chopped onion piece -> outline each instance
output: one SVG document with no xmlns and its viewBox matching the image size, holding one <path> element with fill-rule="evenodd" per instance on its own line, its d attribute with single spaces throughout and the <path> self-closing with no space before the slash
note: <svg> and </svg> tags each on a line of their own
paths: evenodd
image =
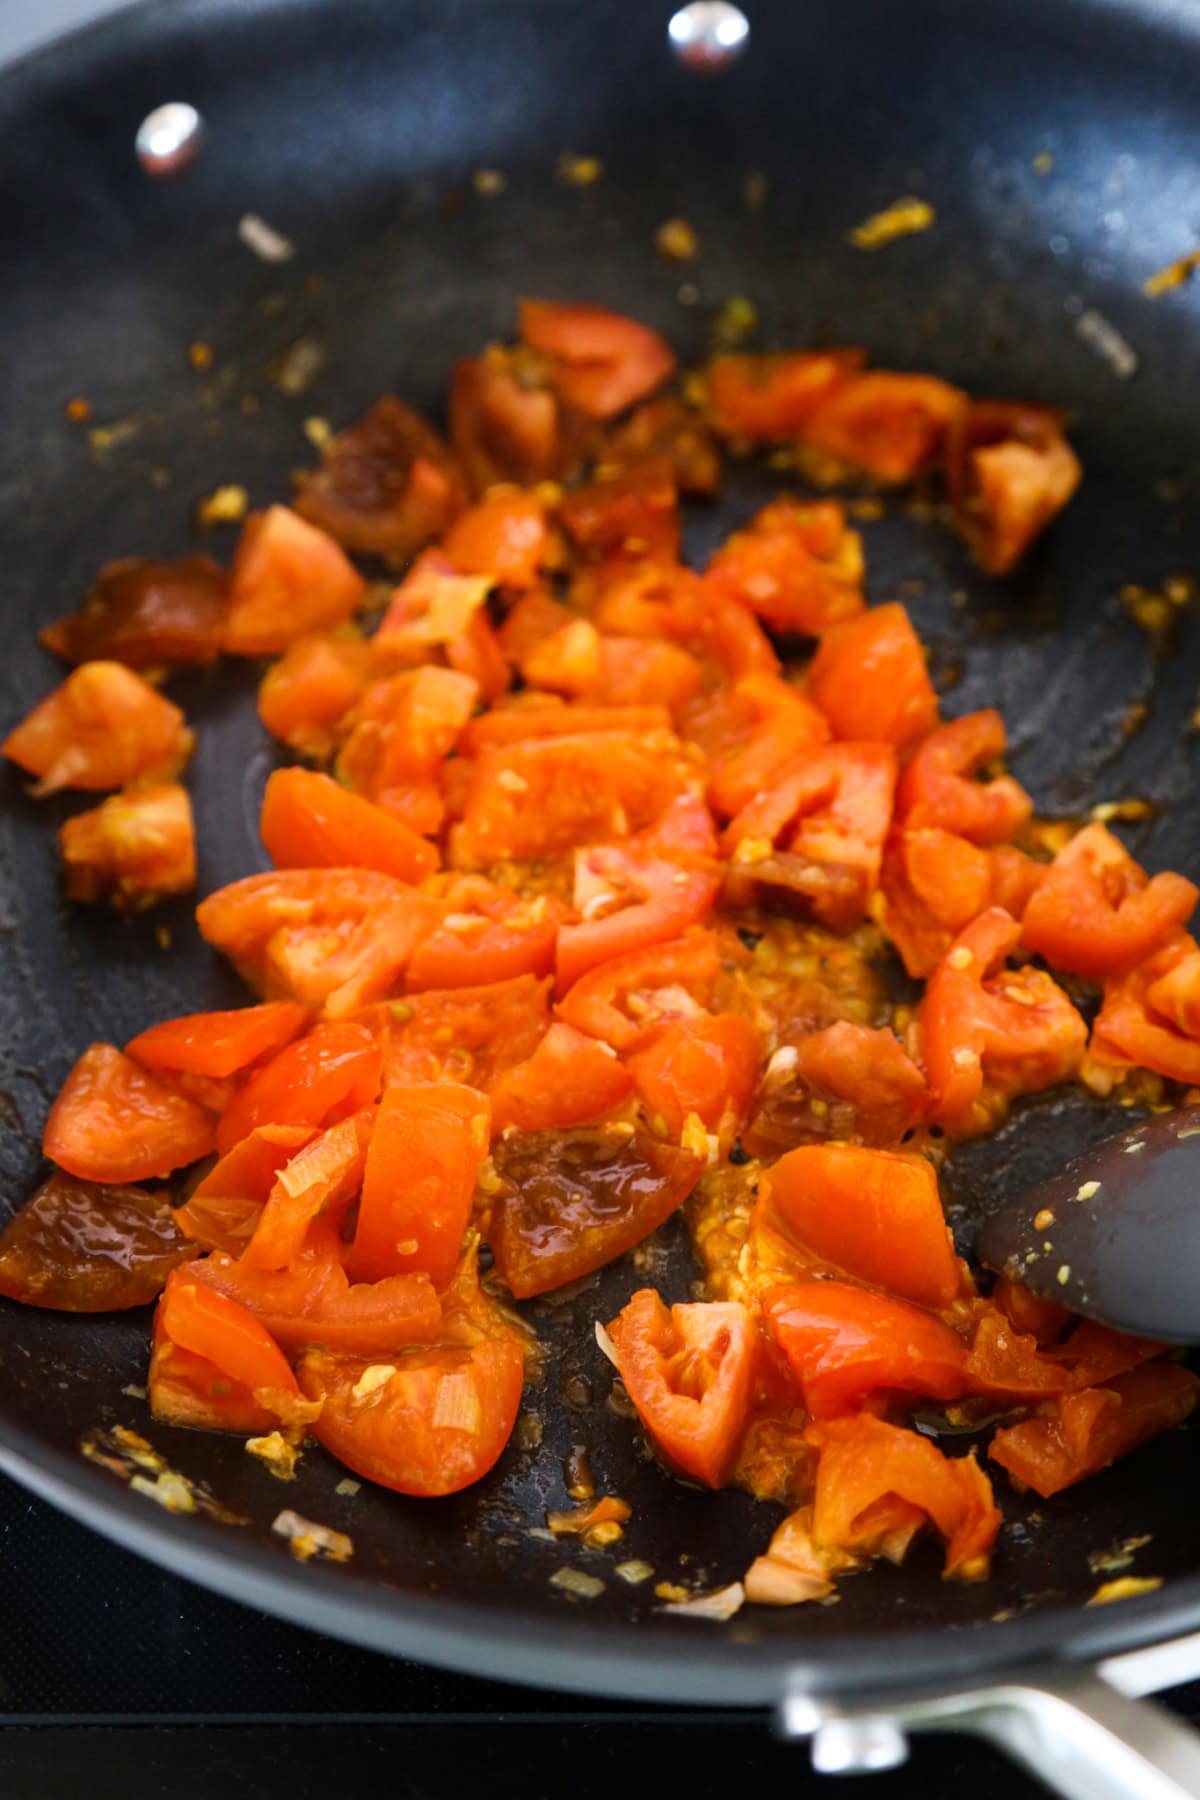
<svg viewBox="0 0 1200 1800">
<path fill-rule="evenodd" d="M 615 1344 L 606 1328 L 599 1320 L 594 1323 L 594 1331 L 596 1342 L 600 1350 L 614 1368 L 620 1368 Z"/>
<path fill-rule="evenodd" d="M 741 1582 L 734 1582 L 723 1588 L 686 1600 L 667 1604 L 660 1610 L 671 1614 L 722 1621 L 728 1620 L 740 1610 L 746 1598 L 745 1590 Z"/>
</svg>

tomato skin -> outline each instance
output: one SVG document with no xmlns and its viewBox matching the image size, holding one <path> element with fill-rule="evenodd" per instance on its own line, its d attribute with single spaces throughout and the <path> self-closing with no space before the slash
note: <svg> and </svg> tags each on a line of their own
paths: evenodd
<svg viewBox="0 0 1200 1800">
<path fill-rule="evenodd" d="M 562 996 L 582 975 L 606 962 L 675 939 L 710 914 L 720 887 L 719 875 L 658 857 L 645 842 L 627 847 L 603 846 L 576 852 L 576 905 L 585 907 L 591 900 L 611 898 L 632 902 L 594 918 L 585 916 L 580 924 L 563 924 L 557 934 L 556 964 L 558 993 Z"/>
<path fill-rule="evenodd" d="M 196 883 L 195 837 L 191 804 L 186 790 L 177 784 L 140 785 L 105 800 L 99 807 L 65 820 L 58 833 L 67 897 L 88 904 L 107 896 L 116 911 L 140 911 L 167 896 L 188 892 Z"/>
<path fill-rule="evenodd" d="M 524 1378 L 524 1357 L 519 1343 L 496 1337 L 467 1346 L 449 1345 L 403 1351 L 391 1364 L 369 1364 L 311 1349 L 301 1357 L 297 1371 L 303 1391 L 322 1406 L 311 1430 L 326 1449 L 349 1469 L 381 1486 L 416 1497 L 438 1497 L 457 1492 L 482 1478 L 497 1463 L 515 1424 Z M 385 1367 L 392 1372 L 377 1380 Z"/>
<path fill-rule="evenodd" d="M 749 1019 L 731 1013 L 668 1023 L 652 1034 L 625 1062 L 649 1118 L 664 1120 L 668 1137 L 677 1140 L 690 1113 L 699 1117 L 706 1130 L 730 1138 L 746 1116 L 754 1088 L 760 1057 L 759 1033 Z"/>
<path fill-rule="evenodd" d="M 200 556 L 164 561 L 128 557 L 102 565 L 79 613 L 68 615 L 41 630 L 39 640 L 51 651 L 74 665 L 105 658 L 135 669 L 166 666 L 203 666 L 215 662 L 220 652 L 220 635 L 228 600 L 228 575 L 211 557 Z"/>
<path fill-rule="evenodd" d="M 722 847 L 731 859 L 730 875 L 738 881 L 729 898 L 741 898 L 741 889 L 769 880 L 802 896 L 814 916 L 834 930 L 846 930 L 865 915 L 871 894 L 878 884 L 884 846 L 891 819 L 897 768 L 894 748 L 880 743 L 836 744 L 798 755 L 773 787 L 745 805 L 722 834 Z"/>
<path fill-rule="evenodd" d="M 948 493 L 958 526 L 981 566 L 993 576 L 1009 573 L 1033 541 L 1070 500 L 1082 476 L 1080 463 L 1063 435 L 1063 415 L 1056 410 L 1020 403 L 972 402 L 951 426 L 946 443 L 946 476 Z"/>
<path fill-rule="evenodd" d="M 764 1315 L 799 1381 L 806 1405 L 815 1419 L 827 1419 L 856 1409 L 867 1396 L 881 1389 L 907 1391 L 946 1403 L 966 1392 L 965 1346 L 952 1330 L 931 1314 L 905 1302 L 838 1281 L 813 1280 L 772 1288 L 761 1297 Z"/>
<path fill-rule="evenodd" d="M 803 1145 L 785 1155 L 761 1178 L 756 1209 L 777 1218 L 798 1243 L 827 1265 L 924 1307 L 947 1307 L 959 1293 L 961 1278 L 950 1232 L 945 1224 L 934 1170 L 923 1157 L 847 1145 Z"/>
<path fill-rule="evenodd" d="M 567 916 L 566 906 L 549 894 L 524 902 L 511 892 L 480 877 L 463 876 L 446 893 L 450 910 L 445 920 L 418 945 L 406 970 L 405 989 L 408 994 L 431 989 L 481 986 L 526 975 L 545 976 L 552 970 L 560 921 Z"/>
<path fill-rule="evenodd" d="M 297 768 L 275 770 L 267 780 L 260 820 L 260 835 L 275 867 L 361 867 L 375 869 L 407 882 L 419 882 L 438 868 L 438 849 L 386 810 L 346 790 L 325 774 Z"/>
<path fill-rule="evenodd" d="M 367 1155 L 357 1226 L 347 1265 L 352 1280 L 370 1281 L 401 1273 L 425 1271 L 438 1289 L 451 1280 L 470 1213 L 476 1173 L 488 1147 L 490 1112 L 487 1097 L 465 1086 L 447 1083 L 386 1088 Z"/>
<path fill-rule="evenodd" d="M 223 1011 L 187 1015 L 163 1021 L 141 1032 L 126 1045 L 124 1053 L 151 1070 L 172 1070 L 219 1080 L 235 1075 L 252 1063 L 281 1050 L 298 1035 L 311 1018 L 307 1010 L 294 1002 L 284 1001 Z"/>
<path fill-rule="evenodd" d="M 1065 995 L 1045 973 L 1032 968 L 1004 969 L 1003 960 L 1016 948 L 1021 927 L 999 908 L 988 908 L 963 931 L 930 977 L 917 1015 L 920 1051 L 933 1095 L 932 1117 L 948 1128 L 962 1133 L 985 1126 L 988 1092 L 1001 1098 L 1042 1089 L 1066 1079 L 1079 1064 L 1086 1040 L 1087 1026 Z"/>
<path fill-rule="evenodd" d="M 61 1168 L 82 1179 L 110 1185 L 122 1185 L 164 1176 L 209 1154 L 214 1147 L 214 1121 L 202 1108 L 172 1092 L 111 1045 L 93 1044 L 77 1061 L 50 1110 L 43 1139 L 44 1154 Z"/>
<path fill-rule="evenodd" d="M 337 1252 L 341 1242 L 315 1227 L 299 1258 L 286 1271 L 260 1271 L 219 1252 L 192 1265 L 196 1279 L 239 1303 L 252 1313 L 286 1351 L 294 1353 L 316 1345 L 342 1356 L 384 1356 L 410 1345 L 434 1341 L 442 1324 L 442 1307 L 425 1273 L 396 1275 L 379 1282 L 351 1284 Z"/>
<path fill-rule="evenodd" d="M 619 1373 L 644 1427 L 664 1460 L 681 1473 L 712 1488 L 720 1488 L 731 1469 L 748 1413 L 757 1357 L 756 1333 L 746 1308 L 737 1302 L 675 1305 L 668 1309 L 654 1289 L 641 1289 L 607 1328 L 617 1353 Z"/>
<path fill-rule="evenodd" d="M 323 1125 L 358 1111 L 374 1101 L 379 1085 L 382 1058 L 379 1047 L 369 1032 L 351 1023 L 323 1023 L 285 1048 L 254 1074 L 229 1105 L 218 1126 L 216 1147 L 223 1156 L 260 1125 Z"/>
<path fill-rule="evenodd" d="M 253 658 L 283 651 L 293 639 L 340 625 L 350 618 L 361 602 L 366 584 L 333 539 L 284 506 L 274 505 L 262 513 L 250 514 L 243 527 L 232 567 L 229 610 L 223 636 L 224 650 Z"/>
<path fill-rule="evenodd" d="M 319 633 L 293 639 L 279 660 L 270 665 L 259 688 L 257 707 L 261 722 L 268 731 L 299 754 L 316 759 L 331 755 L 337 741 L 338 725 L 363 692 L 374 666 L 371 644 L 359 639 Z"/>
<path fill-rule="evenodd" d="M 892 603 L 874 608 L 822 634 L 818 650 L 808 670 L 808 688 L 813 700 L 829 720 L 838 739 L 888 742 L 902 751 L 928 734 L 937 723 L 938 699 L 929 676 L 921 645 L 903 605 Z"/>
<path fill-rule="evenodd" d="M 526 1131 L 561 1129 L 594 1121 L 617 1106 L 632 1089 L 632 1077 L 607 1047 L 561 1022 L 552 1024 L 530 1058 L 505 1071 L 491 1088 L 493 1133 L 498 1134 L 509 1126 Z"/>
<path fill-rule="evenodd" d="M 675 357 L 663 338 L 639 322 L 597 306 L 523 298 L 519 305 L 521 337 L 526 344 L 552 358 L 551 383 L 562 400 L 593 418 L 609 419 L 657 389 L 675 369 Z"/>
<path fill-rule="evenodd" d="M 773 629 L 815 635 L 862 610 L 863 555 L 860 535 L 847 526 L 841 504 L 829 500 L 807 504 L 777 499 L 755 516 L 743 530 L 735 533 L 712 555 L 704 576 L 705 585 L 720 596 L 748 607 Z"/>
<path fill-rule="evenodd" d="M 1091 1056 L 1121 1068 L 1134 1064 L 1193 1085 L 1200 1081 L 1200 951 L 1191 937 L 1179 932 L 1143 962 L 1106 982 L 1102 1007 L 1092 1029 Z"/>
<path fill-rule="evenodd" d="M 184 1267 L 170 1274 L 155 1314 L 154 1341 L 148 1386 L 152 1416 L 169 1423 L 240 1432 L 268 1431 L 282 1424 L 292 1428 L 310 1423 L 315 1409 L 304 1400 L 290 1366 L 265 1327 L 237 1302 L 194 1279 Z"/>
<path fill-rule="evenodd" d="M 1002 1519 L 987 1478 L 972 1455 L 950 1459 L 925 1437 L 864 1413 L 822 1423 L 809 1433 L 820 1448 L 812 1522 L 813 1536 L 818 1545 L 873 1556 L 885 1550 L 889 1533 L 899 1527 L 902 1538 L 927 1519 L 947 1544 L 944 1577 L 978 1581 L 987 1575 L 990 1552 Z"/>
<path fill-rule="evenodd" d="M 803 424 L 803 442 L 851 469 L 861 471 L 889 484 L 904 484 L 936 458 L 945 440 L 968 402 L 964 393 L 935 377 L 876 370 L 855 375 L 835 387 Z"/>
<path fill-rule="evenodd" d="M 830 732 L 827 720 L 814 704 L 790 684 L 769 673 L 753 673 L 696 702 L 688 711 L 684 728 L 687 736 L 698 744 L 710 761 L 708 799 L 719 816 L 730 818 L 782 778 L 799 753 L 816 749 L 828 742 Z"/>
<path fill-rule="evenodd" d="M 675 1006 L 654 1016 L 652 1008 L 641 1006 L 636 1020 L 626 1008 L 630 996 L 644 997 L 658 990 L 675 990 L 687 999 L 686 1016 L 693 1016 L 710 996 L 720 970 L 720 956 L 714 935 L 702 930 L 674 941 L 611 959 L 578 979 L 556 1009 L 558 1016 L 584 1034 L 600 1038 L 621 1054 L 636 1047 L 663 1018 L 677 1015 Z"/>
<path fill-rule="evenodd" d="M 989 1457 L 1000 1464 L 1017 1484 L 1048 1498 L 1101 1469 L 1161 1431 L 1177 1425 L 1193 1411 L 1200 1396 L 1200 1381 L 1192 1371 L 1178 1364 L 1158 1362 L 1136 1369 L 1103 1385 L 1043 1402 L 1033 1417 L 995 1433 L 988 1450 Z"/>
<path fill-rule="evenodd" d="M 1096 979 L 1119 973 L 1149 956 L 1188 922 L 1200 893 L 1194 884 L 1178 874 L 1163 872 L 1149 880 L 1118 839 L 1101 824 L 1087 825 L 1060 851 L 1029 902 L 1023 923 L 1022 938 L 1025 947 L 1043 956 L 1053 967 Z"/>
<path fill-rule="evenodd" d="M 392 395 L 385 395 L 354 425 L 337 433 L 324 448 L 319 469 L 304 473 L 297 481 L 296 513 L 351 550 L 405 559 L 451 524 L 464 502 L 463 477 L 442 438 L 415 412 Z"/>
<path fill-rule="evenodd" d="M 0 1236 L 0 1294 L 24 1303 L 67 1312 L 104 1312 L 144 1305 L 155 1299 L 171 1269 L 196 1253 L 180 1231 L 166 1197 L 132 1186 L 102 1186 L 55 1171 L 9 1220 Z"/>
<path fill-rule="evenodd" d="M 182 712 L 123 664 L 111 660 L 82 663 L 56 690 L 39 703 L 3 741 L 0 752 L 37 779 L 37 794 L 44 795 L 69 787 L 90 791 L 114 789 L 148 777 L 169 781 L 188 761 L 195 738 L 185 726 Z"/>
<path fill-rule="evenodd" d="M 548 547 L 548 532 L 544 507 L 536 495 L 516 489 L 492 493 L 462 514 L 442 540 L 446 555 L 457 568 L 469 574 L 489 575 L 499 584 L 516 588 L 532 587 L 538 579 L 542 559 Z"/>
<path fill-rule="evenodd" d="M 1008 775 L 978 783 L 969 778 L 980 765 L 1003 754 L 1007 742 L 1004 721 L 996 709 L 983 709 L 938 727 L 920 746 L 905 769 L 897 794 L 897 819 L 912 827 L 936 826 L 983 846 L 996 844 L 1012 835 L 1033 813 L 1029 795 Z"/>
<path fill-rule="evenodd" d="M 704 1159 L 622 1123 L 546 1133 L 513 1133 L 497 1139 L 491 1151 L 500 1186 L 493 1196 L 486 1238 L 494 1253 L 497 1270 L 516 1298 L 529 1298 L 569 1283 L 615 1259 L 648 1237 L 687 1198 L 703 1171 Z"/>
<path fill-rule="evenodd" d="M 806 424 L 821 402 L 845 382 L 865 360 L 864 352 L 855 349 L 822 352 L 717 355 L 708 366 L 709 401 L 715 427 L 723 435 L 747 438 L 756 442 L 782 442 L 802 436 Z"/>
<path fill-rule="evenodd" d="M 890 1030 L 874 1030 L 842 1019 L 787 1046 L 785 1058 L 769 1066 L 760 1088 L 754 1114 L 741 1139 L 750 1154 L 773 1159 L 809 1137 L 857 1138 L 871 1147 L 894 1144 L 924 1117 L 929 1099 L 924 1076 Z"/>
</svg>

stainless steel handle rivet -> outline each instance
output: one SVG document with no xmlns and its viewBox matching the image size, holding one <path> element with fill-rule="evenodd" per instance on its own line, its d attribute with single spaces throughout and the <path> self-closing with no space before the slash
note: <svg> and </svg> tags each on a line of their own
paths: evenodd
<svg viewBox="0 0 1200 1800">
<path fill-rule="evenodd" d="M 175 175 L 191 164 L 199 154 L 204 140 L 204 122 L 196 108 L 188 103 L 175 101 L 159 106 L 145 117 L 138 129 L 135 142 L 137 155 L 143 169 L 150 175 L 161 178 Z"/>
<path fill-rule="evenodd" d="M 746 15 L 730 0 L 692 0 L 672 16 L 668 25 L 668 40 L 675 55 L 685 67 L 703 73 L 716 73 L 728 67 L 741 56 L 748 44 L 750 27 Z"/>
<path fill-rule="evenodd" d="M 854 1774 L 876 1772 L 900 1767 L 908 1760 L 909 1748 L 905 1733 L 895 1721 L 885 1717 L 867 1717 L 855 1719 L 833 1719 L 819 1726 L 811 1739 L 811 1758 L 814 1771 L 824 1774 Z"/>
</svg>

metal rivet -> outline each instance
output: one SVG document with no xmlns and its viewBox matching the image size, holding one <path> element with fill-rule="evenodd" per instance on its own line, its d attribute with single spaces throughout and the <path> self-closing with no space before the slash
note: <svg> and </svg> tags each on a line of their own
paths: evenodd
<svg viewBox="0 0 1200 1800">
<path fill-rule="evenodd" d="M 822 1774 L 850 1774 L 876 1772 L 902 1766 L 908 1758 L 908 1742 L 902 1727 L 887 1716 L 868 1716 L 861 1718 L 833 1719 L 821 1725 L 813 1735 L 811 1749 L 812 1764 L 815 1771 Z"/>
<path fill-rule="evenodd" d="M 204 123 L 196 108 L 185 102 L 171 102 L 158 107 L 145 117 L 136 134 L 136 150 L 141 165 L 147 173 L 157 177 L 172 176 L 191 164 L 199 154 L 204 136 Z"/>
<path fill-rule="evenodd" d="M 705 73 L 715 73 L 731 65 L 743 53 L 748 43 L 750 26 L 745 14 L 729 0 L 692 0 L 671 17 L 668 27 L 669 42 L 678 59 L 688 68 Z"/>
</svg>

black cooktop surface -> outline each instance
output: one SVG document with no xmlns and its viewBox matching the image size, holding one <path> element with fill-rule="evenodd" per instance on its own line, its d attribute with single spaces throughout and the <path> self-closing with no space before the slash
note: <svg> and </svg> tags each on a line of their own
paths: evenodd
<svg viewBox="0 0 1200 1800">
<path fill-rule="evenodd" d="M 737 1791 L 787 1792 L 847 1800 L 959 1800 L 970 1791 L 989 1800 L 1035 1800 L 1039 1787 L 982 1747 L 948 1736 L 919 1740 L 905 1770 L 830 1783 L 812 1775 L 804 1747 L 778 1743 L 764 1714 L 633 1707 L 525 1689 L 503 1683 L 474 1680 L 358 1650 L 244 1609 L 143 1563 L 0 1479 L 0 1790 L 8 1800 L 152 1800 L 248 1800 L 387 1793 L 388 1800 L 519 1794 L 526 1800 L 607 1800 L 671 1790 L 708 1799 Z M 1200 1721 L 1199 1683 L 1173 1697 L 1190 1718 Z"/>
</svg>

